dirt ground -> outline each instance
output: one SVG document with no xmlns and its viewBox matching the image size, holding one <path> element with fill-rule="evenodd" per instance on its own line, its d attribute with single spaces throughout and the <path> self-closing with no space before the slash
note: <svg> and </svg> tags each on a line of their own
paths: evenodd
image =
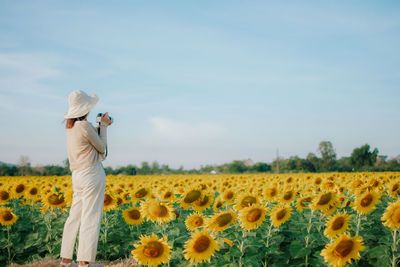
<svg viewBox="0 0 400 267">
<path fill-rule="evenodd" d="M 7 267 L 59 267 L 60 259 L 45 259 L 47 258 L 31 263 L 22 265 L 16 264 L 12 264 Z M 135 260 L 131 258 L 123 260 L 117 260 L 110 262 L 98 261 L 97 264 L 101 264 L 99 263 L 105 264 L 105 267 L 130 267 L 137 266 L 137 264 Z"/>
</svg>

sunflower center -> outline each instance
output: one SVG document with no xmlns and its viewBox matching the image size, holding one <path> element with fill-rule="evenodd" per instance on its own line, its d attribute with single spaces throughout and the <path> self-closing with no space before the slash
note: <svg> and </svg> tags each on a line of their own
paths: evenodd
<svg viewBox="0 0 400 267">
<path fill-rule="evenodd" d="M 249 211 L 246 217 L 247 221 L 250 222 L 255 222 L 259 220 L 262 214 L 262 211 L 259 209 L 254 209 L 250 211 Z"/>
<path fill-rule="evenodd" d="M 391 190 L 392 192 L 396 192 L 399 188 L 399 184 L 395 183 L 397 184 L 394 184 Z"/>
<path fill-rule="evenodd" d="M 193 220 L 193 224 L 198 227 L 202 225 L 203 225 L 203 218 L 199 217 L 195 217 Z"/>
<path fill-rule="evenodd" d="M 118 197 L 117 200 L 117 205 L 120 205 L 123 201 L 121 197 Z"/>
<path fill-rule="evenodd" d="M 0 191 L 0 198 L 1 200 L 5 200 L 9 199 L 9 193 L 5 191 Z"/>
<path fill-rule="evenodd" d="M 191 190 L 191 191 L 187 193 L 184 199 L 184 202 L 187 203 L 191 203 L 199 199 L 201 195 L 201 192 L 198 190 Z"/>
<path fill-rule="evenodd" d="M 315 181 L 315 184 L 318 185 L 322 182 L 322 179 L 318 177 Z"/>
<path fill-rule="evenodd" d="M 38 192 L 37 188 L 33 188 L 31 189 L 30 189 L 29 193 L 32 195 L 36 195 Z"/>
<path fill-rule="evenodd" d="M 291 191 L 287 191 L 286 193 L 285 191 L 284 197 L 283 195 L 284 200 L 290 200 L 292 198 L 293 194 L 293 192 Z"/>
<path fill-rule="evenodd" d="M 140 212 L 136 209 L 132 209 L 134 210 L 130 210 L 128 211 L 128 215 L 131 219 L 138 220 L 140 217 Z"/>
<path fill-rule="evenodd" d="M 16 188 L 16 192 L 19 193 L 23 192 L 25 188 L 26 187 L 22 184 L 19 184 Z"/>
<path fill-rule="evenodd" d="M 371 204 L 373 200 L 373 196 L 371 194 L 367 194 L 366 196 L 361 199 L 361 201 L 360 205 L 363 207 L 367 207 Z"/>
<path fill-rule="evenodd" d="M 2 215 L 2 216 L 5 222 L 6 221 L 11 221 L 13 218 L 13 214 L 9 211 L 4 211 Z"/>
<path fill-rule="evenodd" d="M 335 219 L 332 224 L 332 229 L 336 231 L 337 230 L 341 229 L 343 226 L 345 222 L 344 218 L 343 217 L 339 217 Z"/>
<path fill-rule="evenodd" d="M 145 188 L 142 188 L 136 192 L 135 195 L 136 198 L 142 198 L 146 196 L 148 192 L 147 191 Z"/>
<path fill-rule="evenodd" d="M 272 197 L 276 196 L 277 192 L 278 191 L 274 188 L 270 188 L 272 189 L 268 189 L 268 195 Z"/>
<path fill-rule="evenodd" d="M 312 200 L 311 197 L 307 197 L 305 198 L 300 201 L 300 205 L 303 207 L 307 207 L 306 203 L 312 202 L 310 201 Z"/>
<path fill-rule="evenodd" d="M 48 200 L 50 204 L 54 205 L 58 205 L 63 203 L 64 201 L 64 197 L 62 195 L 60 196 L 56 194 L 53 194 L 49 196 Z"/>
<path fill-rule="evenodd" d="M 251 205 L 252 204 L 256 203 L 256 198 L 252 196 L 246 196 L 246 198 L 245 196 L 241 202 L 242 206 L 241 204 L 242 207 L 247 207 Z"/>
<path fill-rule="evenodd" d="M 111 204 L 112 202 L 112 197 L 110 196 L 111 195 L 105 194 L 104 201 L 104 205 L 106 206 Z"/>
<path fill-rule="evenodd" d="M 226 194 L 226 199 L 232 199 L 234 195 L 233 192 L 232 193 L 231 191 Z"/>
<path fill-rule="evenodd" d="M 205 251 L 210 245 L 210 239 L 206 236 L 200 236 L 195 242 L 193 246 L 193 248 L 196 252 L 200 253 Z"/>
<path fill-rule="evenodd" d="M 170 198 L 172 196 L 172 192 L 169 191 L 164 194 L 164 198 Z"/>
<path fill-rule="evenodd" d="M 163 245 L 158 242 L 154 241 L 152 241 L 147 244 L 146 245 L 143 250 L 143 254 L 147 257 L 152 258 L 156 258 L 162 255 L 164 250 L 164 249 Z"/>
<path fill-rule="evenodd" d="M 352 240 L 344 240 L 340 242 L 339 243 L 335 248 L 334 251 L 333 251 L 335 255 L 341 258 L 344 258 L 351 253 L 353 249 L 354 243 Z"/>
<path fill-rule="evenodd" d="M 151 205 L 149 208 L 150 213 L 155 216 L 158 217 L 164 217 L 168 214 L 168 210 L 167 209 L 164 205 L 156 204 L 155 205 Z"/>
<path fill-rule="evenodd" d="M 400 208 L 396 208 L 393 212 L 392 216 L 391 216 L 393 221 L 397 223 L 400 223 Z"/>
<path fill-rule="evenodd" d="M 283 219 L 285 217 L 286 213 L 286 209 L 283 209 L 279 210 L 276 214 L 276 219 L 279 220 Z"/>
<path fill-rule="evenodd" d="M 222 227 L 228 224 L 232 221 L 233 218 L 231 214 L 227 213 L 221 215 L 216 218 L 216 221 L 219 227 Z"/>
<path fill-rule="evenodd" d="M 208 196 L 204 196 L 204 198 L 200 200 L 197 204 L 199 206 L 205 206 L 209 201 L 209 197 Z"/>
<path fill-rule="evenodd" d="M 218 209 L 222 207 L 222 202 L 217 202 L 216 207 L 217 209 L 218 207 Z"/>
<path fill-rule="evenodd" d="M 325 205 L 329 203 L 332 198 L 332 194 L 330 191 L 329 193 L 323 194 L 319 199 L 317 203 L 319 205 Z"/>
</svg>

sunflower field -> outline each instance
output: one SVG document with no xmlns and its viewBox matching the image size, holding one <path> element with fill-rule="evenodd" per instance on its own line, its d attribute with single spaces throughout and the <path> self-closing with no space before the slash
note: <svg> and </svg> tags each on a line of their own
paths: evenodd
<svg viewBox="0 0 400 267">
<path fill-rule="evenodd" d="M 260 174 L 228 175 L 115 176 L 107 176 L 104 208 L 98 246 L 97 260 L 110 260 L 132 257 L 141 265 L 158 266 L 343 266 L 399 266 L 400 254 L 399 242 L 400 216 L 400 173 L 369 173 Z M 73 196 L 71 176 L 44 177 L 0 177 L 0 266 L 6 266 L 11 263 L 27 263 L 46 257 L 59 258 L 63 227 L 68 215 Z"/>
</svg>

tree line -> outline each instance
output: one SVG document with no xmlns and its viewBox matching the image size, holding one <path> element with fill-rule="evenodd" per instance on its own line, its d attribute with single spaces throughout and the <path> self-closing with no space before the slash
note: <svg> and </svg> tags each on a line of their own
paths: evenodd
<svg viewBox="0 0 400 267">
<path fill-rule="evenodd" d="M 354 149 L 350 156 L 337 159 L 335 149 L 330 141 L 322 141 L 319 145 L 316 153 L 310 153 L 304 158 L 293 156 L 286 158 L 278 157 L 270 163 L 262 162 L 253 163 L 245 160 L 235 160 L 231 162 L 220 165 L 210 165 L 202 166 L 198 169 L 184 169 L 182 165 L 179 169 L 174 169 L 165 164 L 160 164 L 156 161 L 149 163 L 145 161 L 138 166 L 131 164 L 117 168 L 105 167 L 106 174 L 117 175 L 156 175 L 179 174 L 198 174 L 221 173 L 268 173 L 313 172 L 345 172 L 368 171 L 400 171 L 400 156 L 390 159 L 386 156 L 380 155 L 377 148 L 372 149 L 368 143 Z M 0 176 L 53 176 L 70 175 L 69 163 L 66 159 L 61 166 L 55 165 L 38 166 L 32 167 L 28 157 L 22 155 L 17 165 L 0 163 Z"/>
</svg>

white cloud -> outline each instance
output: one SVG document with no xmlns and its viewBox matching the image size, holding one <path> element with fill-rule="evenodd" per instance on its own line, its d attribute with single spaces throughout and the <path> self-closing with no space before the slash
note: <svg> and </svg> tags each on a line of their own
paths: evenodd
<svg viewBox="0 0 400 267">
<path fill-rule="evenodd" d="M 150 121 L 152 128 L 152 137 L 153 141 L 167 142 L 170 144 L 181 146 L 196 146 L 214 142 L 220 140 L 224 137 L 227 132 L 225 128 L 219 125 L 214 123 L 204 122 L 184 122 L 161 117 L 151 117 Z"/>
<path fill-rule="evenodd" d="M 54 59 L 48 55 L 42 55 L 18 53 L 13 53 L 11 54 L 0 54 L 0 89 L 3 91 L 18 93 L 30 93 L 34 90 L 38 90 L 43 91 L 48 88 L 39 83 L 43 80 L 61 76 L 62 72 L 51 65 L 54 65 Z"/>
<path fill-rule="evenodd" d="M 65 101 L 64 94 L 60 95 L 59 91 L 52 87 L 46 84 L 46 81 L 53 79 L 58 79 L 65 74 L 56 66 L 60 59 L 55 55 L 31 53 L 0 53 L 0 108 L 8 111 L 17 112 L 48 114 L 53 111 L 47 106 L 54 107 L 54 103 L 58 106 Z"/>
</svg>

